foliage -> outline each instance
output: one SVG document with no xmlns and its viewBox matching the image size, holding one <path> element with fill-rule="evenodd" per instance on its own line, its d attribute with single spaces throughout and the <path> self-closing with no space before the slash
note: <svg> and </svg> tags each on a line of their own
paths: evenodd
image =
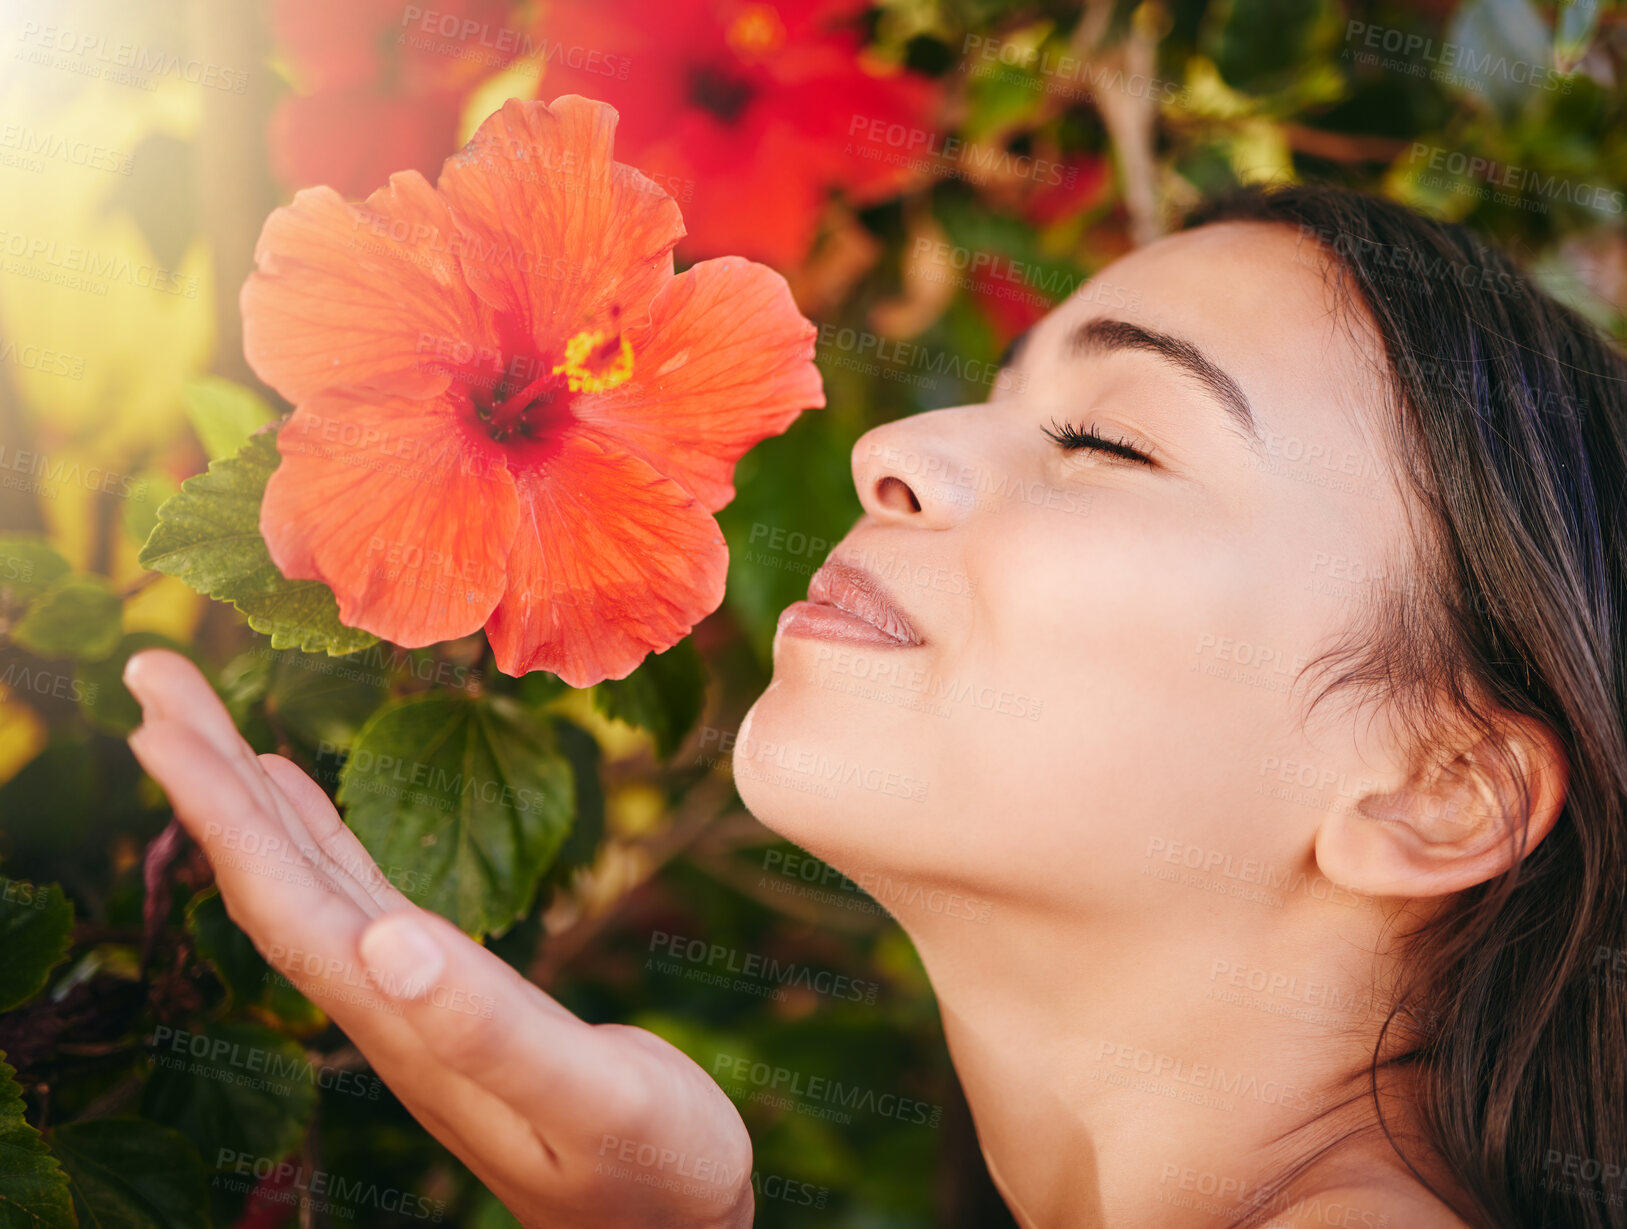
<svg viewBox="0 0 1627 1229">
<path fill-rule="evenodd" d="M 1623 22 L 1611 6 L 1519 1 L 1171 0 L 1080 8 L 1054 0 L 885 0 L 868 20 L 869 56 L 937 79 L 966 156 L 933 153 L 893 200 L 822 203 L 815 247 L 786 275 L 816 325 L 829 404 L 742 459 L 735 500 L 718 515 L 731 551 L 726 604 L 689 639 L 621 680 L 578 691 L 543 673 L 512 680 L 494 670 L 483 637 L 406 650 L 341 625 L 331 592 L 280 576 L 259 535 L 258 510 L 285 405 L 254 384 L 241 359 L 235 301 L 255 225 L 279 200 L 262 175 L 225 175 L 202 160 L 228 146 L 264 160 L 270 98 L 220 96 L 178 80 L 152 92 L 19 62 L 30 96 L 6 99 L 36 129 L 107 153 L 101 169 L 47 156 L 0 167 L 12 228 L 147 274 L 72 279 L 43 258 L 0 283 L 0 1063 L 0 1226 L 293 1225 L 313 1170 L 419 1195 L 456 1225 L 512 1224 L 468 1172 L 405 1113 L 324 1015 L 272 971 L 228 917 L 195 850 L 145 865 L 170 814 L 121 741 L 140 715 L 118 672 L 140 647 L 181 646 L 204 668 L 253 747 L 290 756 L 329 790 L 384 871 L 411 897 L 453 919 L 588 1020 L 627 1020 L 658 1030 L 714 1071 L 744 1057 L 905 1094 L 937 1110 L 936 1124 L 875 1117 L 839 1122 L 737 1096 L 757 1148 L 760 1225 L 913 1227 L 978 1223 L 972 1203 L 934 1206 L 935 1176 L 980 1168 L 922 973 L 906 940 L 852 883 L 777 843 L 740 811 L 726 754 L 745 708 L 765 684 L 775 619 L 857 514 L 848 457 L 862 432 L 899 415 L 985 399 L 1000 350 L 1051 305 L 1202 195 L 1253 180 L 1321 178 L 1381 192 L 1475 227 L 1512 249 L 1549 287 L 1620 338 L 1627 147 Z M 855 1002 L 793 984 L 725 988 L 669 949 L 671 935 L 841 973 L 867 989 Z M 187 6 L 153 3 L 102 20 L 110 42 L 185 43 Z M 483 83 L 459 77 L 465 129 L 510 93 L 547 92 L 546 80 L 504 67 Z M 411 1223 L 362 1200 L 333 1214 L 369 1224 Z M 1154 56 L 1150 80 L 1122 68 L 1137 41 Z M 1134 112 L 1152 116 L 1150 145 L 1130 148 Z M 1469 50 L 1471 68 L 1441 55 L 1446 42 Z"/>
</svg>

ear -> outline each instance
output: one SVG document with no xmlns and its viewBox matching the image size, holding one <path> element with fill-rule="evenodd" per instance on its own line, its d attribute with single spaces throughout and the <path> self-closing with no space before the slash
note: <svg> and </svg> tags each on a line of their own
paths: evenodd
<svg viewBox="0 0 1627 1229">
<path fill-rule="evenodd" d="M 1319 869 L 1333 882 L 1372 896 L 1439 897 L 1491 880 L 1525 857 L 1554 826 L 1565 802 L 1568 774 L 1562 746 L 1547 724 L 1506 711 L 1495 736 L 1484 736 L 1413 765 L 1401 786 L 1389 792 L 1372 791 L 1328 817 L 1318 830 L 1314 850 Z"/>
</svg>

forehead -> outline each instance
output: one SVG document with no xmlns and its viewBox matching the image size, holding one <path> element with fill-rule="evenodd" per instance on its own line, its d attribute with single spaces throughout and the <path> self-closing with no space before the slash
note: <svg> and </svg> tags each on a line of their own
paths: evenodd
<svg viewBox="0 0 1627 1229">
<path fill-rule="evenodd" d="M 1309 414 L 1326 419 L 1329 410 L 1371 426 L 1379 409 L 1386 364 L 1376 329 L 1354 293 L 1340 294 L 1327 251 L 1293 226 L 1228 221 L 1173 235 L 1130 253 L 1109 265 L 1038 325 L 1025 348 L 1029 362 L 1067 362 L 1067 340 L 1081 323 L 1099 317 L 1122 319 L 1192 341 L 1239 382 L 1248 396 L 1263 430 L 1301 431 Z"/>
</svg>

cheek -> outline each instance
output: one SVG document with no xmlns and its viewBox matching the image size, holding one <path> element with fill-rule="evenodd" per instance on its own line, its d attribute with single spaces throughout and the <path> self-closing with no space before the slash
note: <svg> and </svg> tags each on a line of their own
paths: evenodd
<svg viewBox="0 0 1627 1229">
<path fill-rule="evenodd" d="M 1032 722 L 983 720 L 945 731 L 955 745 L 948 761 L 979 766 L 980 779 L 965 786 L 980 799 L 1017 796 L 1044 805 L 1043 795 L 1090 801 L 1068 809 L 1074 817 L 1192 809 L 1195 800 L 1226 792 L 1262 725 L 1275 728 L 1285 707 L 1290 664 L 1249 645 L 1259 632 L 1263 580 L 1215 535 L 1171 515 L 1162 520 L 1121 493 L 1100 493 L 1093 514 L 1071 523 L 1059 517 L 1032 514 L 1026 524 L 992 525 L 973 562 L 980 589 L 976 617 L 949 670 L 1028 698 L 1040 718 Z"/>
<path fill-rule="evenodd" d="M 1203 628 L 1213 623 L 1208 586 L 1214 569 L 1191 529 L 1166 513 L 1161 523 L 1154 508 L 1121 492 L 1085 492 L 1087 512 L 1069 517 L 1042 509 L 1027 509 L 991 519 L 986 537 L 978 545 L 974 573 L 978 577 L 982 620 L 966 649 L 988 670 L 1057 698 L 1084 692 L 1098 694 L 1106 680 L 1121 676 L 1163 690 L 1158 680 L 1186 667 Z"/>
</svg>

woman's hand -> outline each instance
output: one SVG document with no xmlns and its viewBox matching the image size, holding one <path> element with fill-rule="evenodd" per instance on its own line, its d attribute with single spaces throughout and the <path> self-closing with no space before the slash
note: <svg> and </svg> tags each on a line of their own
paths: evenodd
<svg viewBox="0 0 1627 1229">
<path fill-rule="evenodd" d="M 180 821 L 210 857 L 227 910 L 264 956 L 341 1026 L 416 1119 L 460 1157 L 526 1226 L 735 1227 L 752 1223 L 751 1143 L 736 1108 L 706 1073 L 681 1052 L 647 1031 L 623 1025 L 587 1025 L 441 917 L 415 906 L 387 881 L 317 785 L 281 756 L 255 754 L 239 736 L 221 701 L 191 663 L 171 652 L 148 651 L 131 658 L 124 678 L 144 709 L 144 723 L 129 739 L 140 764 L 167 790 Z"/>
</svg>

